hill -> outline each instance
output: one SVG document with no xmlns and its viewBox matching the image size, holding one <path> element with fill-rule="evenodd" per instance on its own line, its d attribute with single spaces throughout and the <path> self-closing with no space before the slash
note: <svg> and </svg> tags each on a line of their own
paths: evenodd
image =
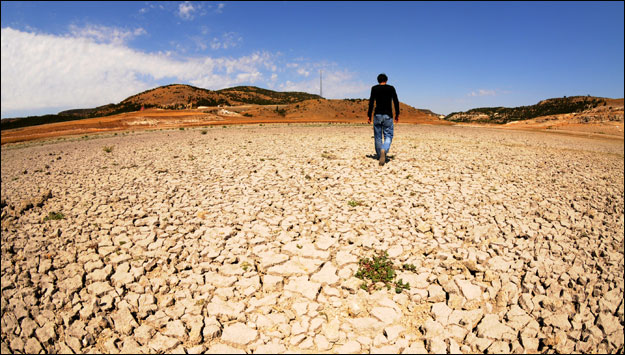
<svg viewBox="0 0 625 355">
<path fill-rule="evenodd" d="M 572 96 L 574 97 L 553 98 L 541 101 L 534 105 L 510 108 L 504 107 L 491 107 L 477 108 L 464 112 L 453 112 L 443 119 L 454 122 L 477 123 L 490 123 L 503 124 L 515 121 L 536 119 L 535 118 L 551 116 L 552 119 L 562 115 L 567 115 L 584 116 L 580 118 L 587 121 L 623 120 L 623 99 L 612 99 L 599 97 L 585 96 Z"/>
<path fill-rule="evenodd" d="M 205 106 L 257 104 L 270 105 L 274 104 L 278 105 L 289 104 L 311 99 L 317 99 L 321 96 L 300 92 L 278 92 L 251 86 L 241 86 L 214 91 L 183 84 L 172 84 L 151 89 L 129 97 L 117 104 L 108 104 L 94 108 L 80 109 L 74 109 L 60 112 L 55 115 L 33 116 L 20 118 L 4 119 L 1 124 L 2 129 L 8 129 L 97 117 L 103 117 L 150 108 L 168 109 L 175 110 L 195 108 Z"/>
<path fill-rule="evenodd" d="M 313 99 L 320 99 L 322 98 L 318 95 L 301 92 L 278 92 L 251 86 L 240 86 L 236 87 L 219 90 L 217 92 L 229 98 L 229 105 L 254 104 L 262 105 L 283 104 L 288 104 L 300 102 Z"/>
<path fill-rule="evenodd" d="M 337 122 L 366 121 L 366 114 L 368 107 L 368 99 L 349 99 L 337 100 L 318 99 L 314 100 L 308 100 L 279 107 L 269 106 L 259 106 L 246 110 L 245 114 L 252 118 L 256 116 L 263 117 L 273 116 L 277 118 L 282 117 L 287 119 L 304 121 L 309 120 L 320 121 Z M 412 123 L 419 123 L 440 121 L 439 116 L 429 110 L 418 109 L 400 102 L 400 118 L 401 122 Z"/>
</svg>

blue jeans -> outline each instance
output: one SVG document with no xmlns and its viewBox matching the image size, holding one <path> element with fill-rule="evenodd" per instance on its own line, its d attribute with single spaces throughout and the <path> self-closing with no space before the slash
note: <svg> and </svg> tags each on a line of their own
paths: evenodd
<svg viewBox="0 0 625 355">
<path fill-rule="evenodd" d="M 376 114 L 373 121 L 374 137 L 376 154 L 379 158 L 381 149 L 384 149 L 387 154 L 389 151 L 393 136 L 394 129 L 393 120 L 389 115 L 383 114 Z"/>
</svg>

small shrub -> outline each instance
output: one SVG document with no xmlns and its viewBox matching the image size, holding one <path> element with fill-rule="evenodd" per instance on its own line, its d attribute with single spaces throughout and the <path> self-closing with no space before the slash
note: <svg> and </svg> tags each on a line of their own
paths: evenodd
<svg viewBox="0 0 625 355">
<path fill-rule="evenodd" d="M 286 113 L 286 109 L 285 108 L 281 109 L 277 106 L 276 107 L 275 112 L 279 114 L 280 116 L 285 117 Z"/>
<path fill-rule="evenodd" d="M 416 266 L 412 264 L 403 264 L 402 268 L 405 270 L 415 272 L 416 270 Z"/>
<path fill-rule="evenodd" d="M 47 215 L 44 219 L 44 221 L 53 220 L 59 220 L 64 219 L 64 215 L 60 212 L 49 212 L 48 217 Z"/>
<path fill-rule="evenodd" d="M 201 133 L 203 135 L 207 134 L 207 130 L 202 130 Z"/>
<path fill-rule="evenodd" d="M 105 146 L 104 148 L 103 146 L 103 151 L 107 153 L 111 153 L 113 149 L 113 147 L 111 146 Z"/>
<path fill-rule="evenodd" d="M 360 206 L 364 203 L 361 201 L 355 200 L 351 200 L 347 202 L 350 207 L 355 207 Z"/>
<path fill-rule="evenodd" d="M 369 292 L 376 289 L 376 283 L 383 283 L 389 291 L 394 285 L 396 293 L 401 293 L 401 291 L 409 289 L 410 287 L 409 283 L 404 283 L 402 279 L 394 281 L 396 275 L 394 266 L 391 260 L 388 259 L 388 252 L 382 252 L 371 258 L 361 258 L 359 261 L 359 269 L 354 276 L 365 281 L 360 287 Z"/>
<path fill-rule="evenodd" d="M 395 292 L 399 294 L 400 293 L 404 290 L 406 290 L 410 289 L 410 287 L 409 283 L 403 283 L 403 281 L 401 278 L 399 281 L 395 282 Z"/>
<path fill-rule="evenodd" d="M 330 160 L 337 159 L 337 156 L 333 154 L 329 153 L 325 151 L 321 154 L 322 158 Z"/>
</svg>

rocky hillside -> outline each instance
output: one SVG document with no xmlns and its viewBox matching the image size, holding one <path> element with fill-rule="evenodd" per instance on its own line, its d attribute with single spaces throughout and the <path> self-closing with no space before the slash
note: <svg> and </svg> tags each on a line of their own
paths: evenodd
<svg viewBox="0 0 625 355">
<path fill-rule="evenodd" d="M 87 118 L 109 116 L 126 112 L 138 111 L 143 108 L 180 109 L 195 108 L 204 106 L 256 104 L 269 105 L 274 104 L 278 105 L 295 103 L 311 99 L 319 99 L 321 96 L 300 92 L 278 92 L 251 86 L 242 86 L 213 91 L 188 85 L 172 84 L 148 90 L 129 97 L 117 104 L 110 104 L 93 108 L 62 111 L 55 115 L 33 116 L 28 117 L 2 120 L 2 129 L 8 129 Z"/>
<path fill-rule="evenodd" d="M 252 104 L 264 105 L 281 104 L 290 104 L 312 99 L 321 99 L 320 96 L 303 92 L 278 92 L 251 86 L 239 86 L 220 90 L 216 92 L 227 97 L 231 105 Z"/>
<path fill-rule="evenodd" d="M 315 100 L 308 100 L 287 105 L 277 108 L 273 106 L 259 106 L 246 110 L 245 114 L 249 115 L 252 117 L 260 116 L 262 117 L 273 116 L 277 117 L 281 116 L 289 119 L 300 120 L 313 119 L 333 121 L 355 120 L 360 119 L 365 121 L 369 101 L 366 99 L 346 99 L 340 100 L 319 99 Z M 413 123 L 424 122 L 440 121 L 439 116 L 435 113 L 429 110 L 415 108 L 404 103 L 400 103 L 400 116 L 401 122 Z"/>
<path fill-rule="evenodd" d="M 251 86 L 242 86 L 213 91 L 195 87 L 189 85 L 173 84 L 156 88 L 130 97 L 119 103 L 119 105 L 152 107 L 168 109 L 195 108 L 202 106 L 234 105 L 253 104 L 287 104 L 311 99 L 320 98 L 320 96 L 301 92 L 278 92 Z"/>
<path fill-rule="evenodd" d="M 455 112 L 448 115 L 443 119 L 450 121 L 457 122 L 480 123 L 494 123 L 503 124 L 514 121 L 527 120 L 539 117 L 560 115 L 565 114 L 585 114 L 585 121 L 610 120 L 623 120 L 623 99 L 612 99 L 599 97 L 585 96 L 575 96 L 573 97 L 554 98 L 541 101 L 534 105 L 510 108 L 504 107 L 493 107 L 477 108 L 464 112 Z"/>
</svg>

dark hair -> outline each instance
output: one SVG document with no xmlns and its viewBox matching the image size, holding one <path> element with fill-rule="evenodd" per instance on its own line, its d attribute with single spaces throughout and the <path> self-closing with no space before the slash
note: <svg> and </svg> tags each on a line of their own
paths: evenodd
<svg viewBox="0 0 625 355">
<path fill-rule="evenodd" d="M 387 78 L 386 74 L 382 73 L 383 74 L 379 74 L 377 78 L 378 83 L 381 83 L 389 81 L 388 80 L 388 76 Z"/>
</svg>

